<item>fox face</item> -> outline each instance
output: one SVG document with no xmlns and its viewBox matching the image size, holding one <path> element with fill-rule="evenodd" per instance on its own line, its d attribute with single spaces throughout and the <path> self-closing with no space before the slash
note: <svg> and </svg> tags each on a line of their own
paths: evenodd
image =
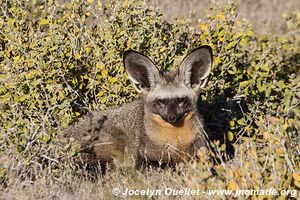
<svg viewBox="0 0 300 200">
<path fill-rule="evenodd" d="M 136 90 L 140 93 L 144 100 L 145 104 L 145 112 L 150 113 L 157 119 L 161 120 L 166 123 L 173 125 L 179 125 L 184 119 L 188 117 L 190 113 L 195 111 L 196 107 L 196 103 L 200 89 L 205 86 L 209 75 L 212 63 L 212 49 L 208 46 L 202 46 L 187 54 L 177 69 L 172 71 L 164 72 L 159 71 L 150 58 L 138 52 L 131 50 L 125 51 L 123 57 L 124 66 L 128 74 L 129 79 L 131 80 Z"/>
</svg>

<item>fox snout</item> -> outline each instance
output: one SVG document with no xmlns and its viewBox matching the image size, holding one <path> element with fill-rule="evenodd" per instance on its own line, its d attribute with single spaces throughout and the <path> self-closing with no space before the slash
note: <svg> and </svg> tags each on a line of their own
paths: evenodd
<svg viewBox="0 0 300 200">
<path fill-rule="evenodd" d="M 174 124 L 180 121 L 182 117 L 183 116 L 177 116 L 173 114 L 170 115 L 166 117 L 168 118 L 164 119 L 171 124 Z"/>
<path fill-rule="evenodd" d="M 167 116 L 161 116 L 164 120 L 171 124 L 175 124 L 179 123 L 182 119 L 184 115 L 185 114 L 174 115 L 176 114 L 171 114 Z"/>
<path fill-rule="evenodd" d="M 171 124 L 175 124 L 173 125 L 180 123 L 183 118 L 185 114 L 191 110 L 190 107 L 191 106 L 190 102 L 187 97 L 183 97 L 181 98 L 177 98 L 161 99 L 157 99 L 155 103 L 155 113 L 159 115 L 162 119 Z"/>
</svg>

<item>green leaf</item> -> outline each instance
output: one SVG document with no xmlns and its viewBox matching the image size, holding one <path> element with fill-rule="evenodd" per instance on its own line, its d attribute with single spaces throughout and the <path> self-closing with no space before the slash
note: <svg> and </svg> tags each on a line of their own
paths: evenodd
<svg viewBox="0 0 300 200">
<path fill-rule="evenodd" d="M 234 139 L 234 134 L 230 131 L 228 131 L 227 136 L 228 139 L 231 143 Z"/>
<path fill-rule="evenodd" d="M 40 25 L 48 25 L 50 21 L 47 19 L 42 19 L 38 22 L 39 24 Z"/>
</svg>

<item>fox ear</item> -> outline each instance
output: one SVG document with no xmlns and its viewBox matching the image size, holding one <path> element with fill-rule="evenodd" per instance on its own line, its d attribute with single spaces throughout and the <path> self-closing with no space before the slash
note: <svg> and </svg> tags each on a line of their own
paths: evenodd
<svg viewBox="0 0 300 200">
<path fill-rule="evenodd" d="M 190 52 L 183 60 L 180 65 L 179 70 L 179 74 L 181 81 L 182 81 L 189 87 L 196 91 L 206 86 L 207 80 L 208 77 L 211 69 L 212 63 L 212 50 L 210 46 L 208 46 L 204 45 Z"/>
<path fill-rule="evenodd" d="M 151 88 L 152 87 L 157 84 L 160 78 L 159 72 L 158 70 L 152 61 L 146 56 L 140 53 L 133 50 L 128 50 L 124 52 L 123 56 L 123 60 L 124 66 L 128 74 L 130 80 L 132 81 L 135 88 L 137 92 L 142 93 L 147 93 Z"/>
</svg>

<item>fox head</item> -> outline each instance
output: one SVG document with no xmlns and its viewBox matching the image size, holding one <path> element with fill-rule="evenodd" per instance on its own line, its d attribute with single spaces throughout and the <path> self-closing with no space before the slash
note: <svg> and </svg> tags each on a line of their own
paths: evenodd
<svg viewBox="0 0 300 200">
<path fill-rule="evenodd" d="M 170 124 L 175 125 L 179 123 L 187 116 L 196 109 L 196 104 L 200 89 L 205 86 L 209 75 L 212 64 L 212 49 L 208 46 L 202 46 L 196 49 L 195 49 L 186 55 L 177 69 L 169 72 L 161 72 L 147 56 L 133 50 L 128 50 L 124 52 L 123 59 L 124 65 L 129 77 L 133 84 L 137 92 L 139 92 L 144 99 L 146 112 L 151 114 L 156 117 L 157 117 Z"/>
</svg>

